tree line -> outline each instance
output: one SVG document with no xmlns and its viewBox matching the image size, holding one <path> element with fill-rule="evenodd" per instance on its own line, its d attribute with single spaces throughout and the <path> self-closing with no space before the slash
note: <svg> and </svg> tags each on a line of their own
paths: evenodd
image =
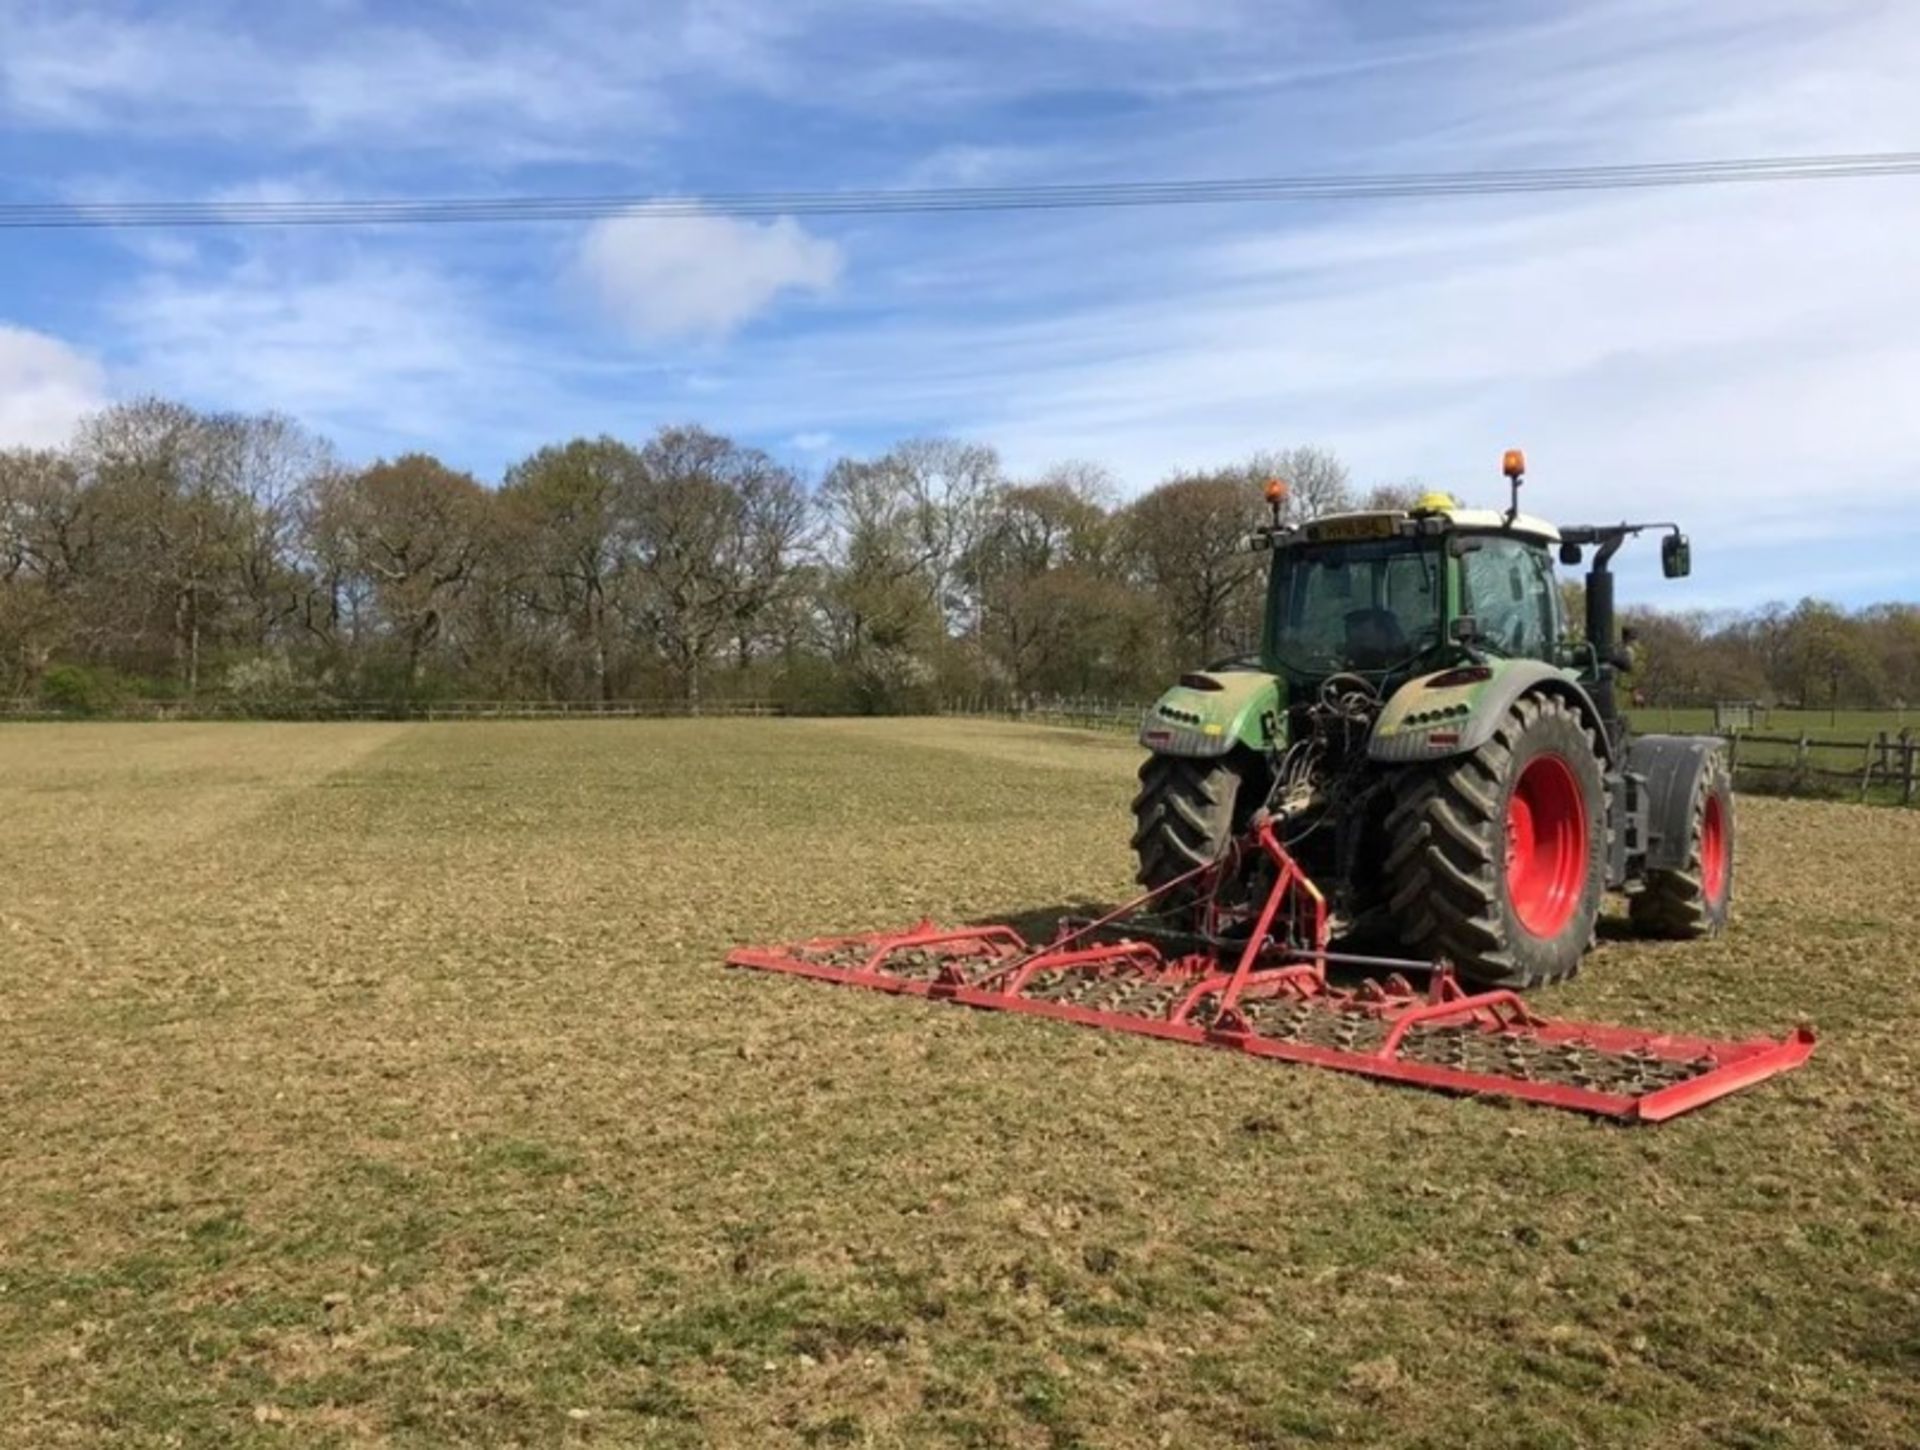
<svg viewBox="0 0 1920 1450">
<path fill-rule="evenodd" d="M 1010 477 L 991 447 L 948 439 L 909 439 L 872 458 L 842 458 L 813 481 L 757 449 L 694 425 L 664 427 L 642 442 L 586 437 L 538 449 L 491 486 L 424 453 L 349 467 L 326 441 L 287 417 L 210 413 L 152 398 L 112 407 L 86 420 L 63 450 L 0 452 L 0 694 L 88 708 L 128 695 L 227 700 L 265 707 L 463 697 L 557 700 L 764 698 L 798 709 L 880 711 L 922 708 L 957 694 L 1150 696 L 1177 672 L 1257 644 L 1265 558 L 1240 551 L 1268 477 L 1288 478 L 1290 514 L 1407 503 L 1416 483 L 1358 489 L 1336 456 L 1312 446 L 1261 452 L 1231 466 L 1177 474 L 1130 502 L 1098 465 L 1068 461 L 1031 478 Z M 1642 690 L 1654 703 L 1721 697 L 1873 703 L 1920 698 L 1920 610 L 1896 605 L 1851 614 L 1812 601 L 1729 618 L 1640 613 Z"/>
</svg>

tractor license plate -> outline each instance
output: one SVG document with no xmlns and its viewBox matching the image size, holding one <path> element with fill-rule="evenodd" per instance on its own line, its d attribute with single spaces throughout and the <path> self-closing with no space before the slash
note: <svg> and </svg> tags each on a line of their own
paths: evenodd
<svg viewBox="0 0 1920 1450">
<path fill-rule="evenodd" d="M 1317 541 L 1341 541 L 1392 537 L 1396 530 L 1396 518 L 1389 513 L 1329 519 L 1310 528 L 1310 536 Z"/>
</svg>

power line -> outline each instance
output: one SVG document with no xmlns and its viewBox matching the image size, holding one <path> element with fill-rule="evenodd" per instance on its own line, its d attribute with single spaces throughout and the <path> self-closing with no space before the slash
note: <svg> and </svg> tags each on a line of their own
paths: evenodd
<svg viewBox="0 0 1920 1450">
<path fill-rule="evenodd" d="M 1892 177 L 1920 175 L 1920 151 L 1536 169 L 923 189 L 721 193 L 692 197 L 601 195 L 413 199 L 0 203 L 0 228 L 281 227 L 503 223 L 631 218 L 857 216 L 1369 200 L 1421 197 L 1488 196 Z"/>
</svg>

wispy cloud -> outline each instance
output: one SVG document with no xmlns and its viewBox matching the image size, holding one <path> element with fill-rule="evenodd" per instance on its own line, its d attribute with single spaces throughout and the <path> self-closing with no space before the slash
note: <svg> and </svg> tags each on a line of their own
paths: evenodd
<svg viewBox="0 0 1920 1450">
<path fill-rule="evenodd" d="M 561 140 L 615 125 L 629 135 L 663 119 L 645 45 L 573 48 L 561 32 L 479 16 L 463 29 L 394 21 L 387 10 L 344 1 L 321 11 L 249 12 L 242 18 L 226 5 L 187 0 L 161 14 L 119 5 L 0 0 L 0 108 L 23 124 L 54 131 L 106 132 L 138 127 L 144 136 L 205 137 L 262 148 L 309 147 L 373 134 L 401 150 L 482 145 L 515 137 L 517 145 Z"/>
<path fill-rule="evenodd" d="M 1037 7 L 994 0 L 789 0 L 666 0 L 642 7 L 602 0 L 562 7 L 527 7 L 496 3 L 414 9 L 350 0 L 305 9 L 237 8 L 223 0 L 181 0 L 162 11 L 110 0 L 0 0 L 0 111 L 33 128 L 100 133 L 139 125 L 149 135 L 199 137 L 285 150 L 374 136 L 398 151 L 459 149 L 492 162 L 564 156 L 591 137 L 610 145 L 573 152 L 610 158 L 642 134 L 660 135 L 707 101 L 712 89 L 839 104 L 951 105 L 1062 80 L 1075 62 L 1059 41 L 1121 48 L 1143 39 L 1208 39 L 1227 56 L 1244 45 L 1242 25 L 1257 18 L 1262 49 L 1270 47 L 1282 16 L 1303 6 L 1255 6 L 1248 0 L 1187 7 L 1132 0 L 1065 0 Z M 876 44 L 848 54 L 847 31 L 871 33 Z"/>
</svg>

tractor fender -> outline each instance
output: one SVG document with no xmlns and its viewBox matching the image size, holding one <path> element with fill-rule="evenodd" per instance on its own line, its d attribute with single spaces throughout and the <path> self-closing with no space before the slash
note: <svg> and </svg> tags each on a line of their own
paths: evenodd
<svg viewBox="0 0 1920 1450">
<path fill-rule="evenodd" d="M 1525 693 L 1549 694 L 1563 699 L 1580 715 L 1595 737 L 1597 753 L 1604 765 L 1611 764 L 1613 749 L 1599 711 L 1588 692 L 1568 674 L 1542 661 L 1518 659 L 1460 665 L 1411 679 L 1392 695 L 1378 717 L 1368 741 L 1368 758 L 1381 763 L 1404 764 L 1445 758 L 1476 752 L 1492 735 L 1511 705 Z"/>
<path fill-rule="evenodd" d="M 1285 722 L 1281 682 L 1277 677 L 1260 671 L 1223 669 L 1186 674 L 1144 714 L 1138 743 L 1156 754 L 1197 758 L 1219 757 L 1243 747 L 1263 753 L 1284 742 Z"/>
<path fill-rule="evenodd" d="M 1634 738 L 1628 749 L 1627 773 L 1639 779 L 1640 796 L 1647 804 L 1647 836 L 1644 865 L 1648 869 L 1684 870 L 1692 847 L 1692 807 L 1699 780 L 1725 746 L 1721 738 L 1710 736 L 1647 735 Z"/>
</svg>

